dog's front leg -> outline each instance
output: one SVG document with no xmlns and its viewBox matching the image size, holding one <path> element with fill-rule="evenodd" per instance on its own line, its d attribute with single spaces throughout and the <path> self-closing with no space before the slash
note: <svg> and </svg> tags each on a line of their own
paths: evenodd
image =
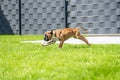
<svg viewBox="0 0 120 80">
<path fill-rule="evenodd" d="M 47 42 L 42 44 L 42 46 L 47 46 L 52 44 L 56 42 L 56 40 L 49 40 L 51 41 L 47 41 Z"/>
<path fill-rule="evenodd" d="M 54 40 L 48 41 L 48 45 L 49 45 L 53 44 L 57 41 L 53 39 Z"/>
</svg>

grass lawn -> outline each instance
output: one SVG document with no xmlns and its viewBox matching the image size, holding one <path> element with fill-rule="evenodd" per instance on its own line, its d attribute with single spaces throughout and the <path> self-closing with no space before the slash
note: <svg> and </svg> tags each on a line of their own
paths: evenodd
<svg viewBox="0 0 120 80">
<path fill-rule="evenodd" d="M 22 43 L 19 41 L 28 40 L 37 40 L 42 39 L 42 36 L 9 36 L 2 36 L 1 34 L 0 39 L 0 80 L 120 80 L 120 45 L 109 44 L 105 45 L 104 44 L 100 45 L 95 45 L 95 44 L 90 47 L 84 44 L 80 45 L 76 45 L 64 44 L 63 48 L 61 49 L 58 48 L 58 44 L 51 45 L 46 47 L 42 47 L 39 43 L 34 44 L 32 43 Z"/>
</svg>

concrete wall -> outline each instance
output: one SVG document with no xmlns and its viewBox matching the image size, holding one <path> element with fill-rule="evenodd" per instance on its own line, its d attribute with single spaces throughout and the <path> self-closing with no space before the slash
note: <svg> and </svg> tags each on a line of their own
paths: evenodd
<svg viewBox="0 0 120 80">
<path fill-rule="evenodd" d="M 78 24 L 82 24 L 85 28 L 91 28 L 91 34 L 119 34 L 120 32 L 120 0 L 69 0 L 67 8 L 68 8 L 68 23 L 67 23 L 69 27 L 74 27 Z M 42 34 L 46 31 L 52 29 L 61 28 L 65 28 L 65 16 L 64 6 L 65 8 L 64 0 L 21 0 L 21 23 L 22 21 L 21 28 L 22 34 Z M 19 0 L 0 0 L 0 23 L 0 34 L 19 34 Z"/>
<path fill-rule="evenodd" d="M 98 34 L 116 34 L 120 33 L 120 6 L 120 0 L 70 0 L 70 2 L 68 4 L 68 23 L 70 27 L 74 27 L 77 23 L 83 24 L 82 25 L 87 28 L 92 28 L 91 33 Z"/>
<path fill-rule="evenodd" d="M 65 25 L 64 20 L 64 0 L 22 0 L 22 34 L 42 34 L 46 31 L 52 29 L 60 28 L 64 28 L 65 27 L 64 23 Z"/>
<path fill-rule="evenodd" d="M 18 34 L 19 30 L 18 26 L 19 27 L 18 23 L 19 25 L 18 20 L 19 22 L 18 15 L 18 0 L 0 0 L 0 34 Z"/>
</svg>

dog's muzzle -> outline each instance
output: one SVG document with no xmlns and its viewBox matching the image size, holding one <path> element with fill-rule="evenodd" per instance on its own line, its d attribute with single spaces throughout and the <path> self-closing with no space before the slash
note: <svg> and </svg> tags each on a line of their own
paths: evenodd
<svg viewBox="0 0 120 80">
<path fill-rule="evenodd" d="M 45 34 L 44 39 L 45 41 L 49 41 L 47 34 L 46 36 Z"/>
</svg>

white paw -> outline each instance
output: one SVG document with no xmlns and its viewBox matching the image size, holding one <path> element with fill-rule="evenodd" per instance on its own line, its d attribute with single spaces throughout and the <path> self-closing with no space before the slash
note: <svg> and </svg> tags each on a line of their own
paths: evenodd
<svg viewBox="0 0 120 80">
<path fill-rule="evenodd" d="M 42 45 L 43 46 L 47 46 L 48 45 L 47 42 L 43 42 Z"/>
</svg>

